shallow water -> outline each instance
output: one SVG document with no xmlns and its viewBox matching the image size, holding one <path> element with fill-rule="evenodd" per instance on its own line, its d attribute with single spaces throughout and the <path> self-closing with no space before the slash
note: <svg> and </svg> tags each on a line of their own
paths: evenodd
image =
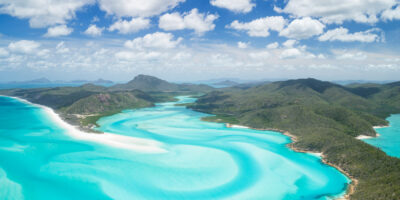
<svg viewBox="0 0 400 200">
<path fill-rule="evenodd" d="M 400 114 L 395 114 L 397 115 L 392 115 L 388 118 L 386 119 L 388 120 L 390 125 L 389 127 L 381 128 L 377 128 L 376 130 L 380 135 L 381 136 L 375 138 L 365 139 L 363 141 L 374 146 L 378 147 L 382 150 L 386 152 L 388 155 L 400 158 Z"/>
<path fill-rule="evenodd" d="M 285 146 L 291 139 L 276 132 L 234 128 L 227 128 L 222 124 L 203 122 L 199 118 L 208 115 L 189 110 L 184 107 L 178 107 L 171 103 L 160 104 L 153 108 L 128 111 L 99 120 L 100 130 L 123 135 L 158 140 L 167 153 L 145 153 L 111 147 L 97 143 L 77 140 L 71 137 L 47 116 L 43 109 L 10 98 L 0 97 L 0 199 L 324 199 L 342 194 L 350 180 L 332 167 L 322 164 L 319 157 L 308 154 L 294 152 Z M 181 97 L 179 103 L 191 102 L 195 99 Z"/>
</svg>

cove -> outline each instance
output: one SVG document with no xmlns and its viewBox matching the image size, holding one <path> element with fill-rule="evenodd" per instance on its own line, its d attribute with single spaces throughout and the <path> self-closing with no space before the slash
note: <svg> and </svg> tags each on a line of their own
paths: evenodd
<svg viewBox="0 0 400 200">
<path fill-rule="evenodd" d="M 392 115 L 385 120 L 388 120 L 389 122 L 390 127 L 376 128 L 376 130 L 380 135 L 379 137 L 364 139 L 363 141 L 371 145 L 378 147 L 389 155 L 395 157 L 400 158 L 400 114 L 394 114 L 396 115 Z"/>
<path fill-rule="evenodd" d="M 162 103 L 150 108 L 124 111 L 118 114 L 100 119 L 98 130 L 119 135 L 157 141 L 165 152 L 144 152 L 118 148 L 96 142 L 81 140 L 72 137 L 39 107 L 6 97 L 0 97 L 0 199 L 328 199 L 343 195 L 350 180 L 334 168 L 322 163 L 320 157 L 309 154 L 294 152 L 285 146 L 291 141 L 288 137 L 276 132 L 237 128 L 228 128 L 223 124 L 204 122 L 200 118 L 209 115 L 190 110 L 174 104 L 193 102 L 195 98 L 179 97 L 179 102 Z"/>
</svg>

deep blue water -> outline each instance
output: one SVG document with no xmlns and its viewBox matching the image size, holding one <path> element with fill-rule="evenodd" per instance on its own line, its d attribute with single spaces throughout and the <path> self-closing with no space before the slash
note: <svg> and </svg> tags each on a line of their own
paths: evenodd
<svg viewBox="0 0 400 200">
<path fill-rule="evenodd" d="M 388 118 L 386 119 L 388 120 L 390 125 L 389 127 L 381 128 L 377 128 L 376 130 L 380 135 L 379 137 L 362 140 L 371 145 L 378 147 L 387 153 L 388 155 L 400 158 L 400 114 L 395 114 L 397 115 L 392 115 Z"/>
<path fill-rule="evenodd" d="M 100 130 L 127 136 L 151 139 L 161 143 L 166 153 L 150 153 L 116 148 L 98 143 L 78 140 L 71 137 L 40 108 L 11 98 L 0 97 L 0 199 L 174 199 L 324 199 L 342 194 L 349 182 L 348 178 L 335 169 L 320 162 L 320 158 L 314 155 L 294 152 L 285 146 L 291 139 L 276 132 L 236 128 L 227 128 L 222 124 L 204 122 L 199 119 L 207 115 L 189 110 L 184 107 L 174 106 L 174 103 L 164 103 L 152 108 L 125 111 L 119 114 L 103 118 L 98 122 L 101 126 Z M 195 100 L 182 96 L 179 103 L 190 102 Z"/>
</svg>

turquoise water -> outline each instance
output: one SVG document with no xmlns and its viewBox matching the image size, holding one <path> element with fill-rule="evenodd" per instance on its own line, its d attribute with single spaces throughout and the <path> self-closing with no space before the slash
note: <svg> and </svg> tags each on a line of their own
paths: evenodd
<svg viewBox="0 0 400 200">
<path fill-rule="evenodd" d="M 0 199 L 174 199 L 324 199 L 342 194 L 349 181 L 345 176 L 332 167 L 322 164 L 319 157 L 313 155 L 293 152 L 285 146 L 291 139 L 276 132 L 234 128 L 227 128 L 222 124 L 203 122 L 199 119 L 207 115 L 168 103 L 160 104 L 153 108 L 126 111 L 125 112 L 99 120 L 100 130 L 123 135 L 151 139 L 161 142 L 167 153 L 146 153 L 112 147 L 93 142 L 82 141 L 72 138 L 46 115 L 43 109 L 10 98 L 0 97 Z M 179 103 L 191 102 L 195 99 L 181 97 Z"/>
<path fill-rule="evenodd" d="M 380 148 L 381 150 L 385 151 L 388 155 L 400 158 L 400 114 L 395 114 L 397 115 L 392 115 L 388 118 L 386 119 L 388 120 L 390 125 L 389 127 L 381 128 L 377 128 L 376 130 L 380 135 L 379 137 L 362 140 L 367 143 Z"/>
</svg>

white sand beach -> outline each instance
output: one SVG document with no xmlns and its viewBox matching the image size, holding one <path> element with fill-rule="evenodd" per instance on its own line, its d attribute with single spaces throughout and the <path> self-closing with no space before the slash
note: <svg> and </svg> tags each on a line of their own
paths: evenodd
<svg viewBox="0 0 400 200">
<path fill-rule="evenodd" d="M 361 140 L 363 139 L 367 139 L 374 138 L 372 136 L 360 135 L 355 138 Z"/>
<path fill-rule="evenodd" d="M 231 124 L 227 123 L 226 126 L 228 128 L 238 128 L 247 129 L 251 129 L 248 127 L 239 125 Z"/>
<path fill-rule="evenodd" d="M 76 139 L 99 143 L 107 145 L 118 148 L 127 149 L 141 152 L 146 153 L 165 153 L 168 151 L 161 147 L 162 143 L 153 140 L 133 137 L 120 135 L 109 133 L 97 134 L 84 132 L 73 126 L 64 121 L 54 110 L 48 107 L 41 105 L 32 103 L 24 99 L 16 97 L 10 97 L 36 106 L 42 108 L 52 120 L 65 130 L 67 134 Z"/>
<path fill-rule="evenodd" d="M 373 126 L 374 129 L 385 128 L 386 128 L 391 126 Z"/>
</svg>

